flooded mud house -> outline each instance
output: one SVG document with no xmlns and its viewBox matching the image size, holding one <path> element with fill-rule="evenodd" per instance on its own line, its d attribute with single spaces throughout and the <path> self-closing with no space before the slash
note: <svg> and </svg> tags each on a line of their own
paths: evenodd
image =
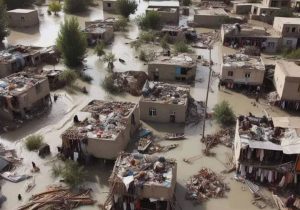
<svg viewBox="0 0 300 210">
<path fill-rule="evenodd" d="M 223 45 L 228 46 L 235 48 L 239 48 L 245 46 L 254 46 L 258 47 L 262 51 L 268 53 L 275 53 L 279 49 L 281 41 L 281 37 L 275 30 L 271 29 L 267 29 L 263 27 L 255 26 L 248 24 L 223 24 L 221 28 L 221 38 Z"/>
<path fill-rule="evenodd" d="M 290 48 L 291 49 L 295 49 L 300 47 L 300 18 L 295 18 L 279 17 L 275 17 L 274 19 L 273 28 L 279 33 L 282 38 L 282 47 Z"/>
<path fill-rule="evenodd" d="M 276 63 L 274 75 L 274 84 L 276 91 L 276 92 L 270 94 L 269 101 L 270 102 L 275 105 L 279 106 L 284 109 L 299 110 L 300 110 L 300 76 L 299 72 L 300 68 L 300 62 L 294 61 L 279 60 Z"/>
<path fill-rule="evenodd" d="M 111 210 L 128 209 L 137 209 L 160 210 L 175 210 L 175 204 L 174 197 L 177 175 L 177 165 L 175 160 L 154 156 L 144 155 L 137 153 L 121 153 L 117 159 L 112 173 L 109 179 L 111 198 Z"/>
<path fill-rule="evenodd" d="M 147 81 L 143 89 L 143 95 L 139 102 L 140 108 L 140 112 L 141 120 L 145 121 L 163 123 L 185 123 L 186 119 L 188 105 L 188 101 L 190 89 L 188 86 L 170 84 L 159 82 L 150 82 L 149 84 Z"/>
<path fill-rule="evenodd" d="M 10 27 L 22 28 L 25 27 L 32 27 L 38 25 L 39 23 L 38 11 L 37 10 L 27 9 L 15 9 L 7 12 L 8 14 L 8 22 Z"/>
<path fill-rule="evenodd" d="M 148 75 L 150 80 L 159 81 L 178 81 L 190 83 L 194 82 L 196 74 L 197 62 L 197 57 L 194 55 L 192 55 L 184 53 L 185 54 L 180 54 L 176 56 L 160 56 L 158 57 L 153 61 L 148 64 Z"/>
<path fill-rule="evenodd" d="M 36 114 L 36 110 L 43 109 L 49 106 L 50 102 L 50 90 L 48 81 L 47 77 L 32 74 L 24 72 L 20 72 L 11 75 L 7 77 L 0 79 L 0 118 L 8 120 L 21 119 L 26 119 L 32 115 Z"/>
<path fill-rule="evenodd" d="M 116 13 L 118 12 L 117 5 L 117 0 L 103 0 L 103 11 L 109 12 L 112 13 Z"/>
<path fill-rule="evenodd" d="M 216 28 L 221 26 L 222 23 L 227 22 L 229 21 L 233 23 L 237 23 L 242 22 L 242 19 L 241 18 L 233 17 L 229 16 L 229 15 L 223 8 L 219 8 L 205 9 L 196 8 L 194 11 L 195 14 L 194 15 L 193 24 L 198 27 Z"/>
<path fill-rule="evenodd" d="M 91 45 L 95 45 L 97 42 L 102 41 L 107 44 L 111 42 L 113 40 L 114 36 L 114 28 L 112 23 L 100 22 L 101 21 L 97 22 L 95 20 L 95 23 L 87 22 L 83 31 L 86 35 L 88 43 L 91 47 Z"/>
<path fill-rule="evenodd" d="M 93 100 L 76 115 L 78 120 L 74 120 L 74 125 L 65 131 L 62 135 L 62 151 L 65 157 L 68 158 L 74 159 L 74 154 L 78 154 L 80 159 L 90 155 L 97 158 L 108 159 L 116 159 L 116 158 L 120 152 L 126 149 L 127 145 L 139 127 L 140 125 L 140 120 L 139 105 L 129 102 L 109 102 L 97 100 Z"/>
<path fill-rule="evenodd" d="M 264 78 L 265 70 L 265 66 L 261 58 L 257 56 L 251 56 L 243 54 L 232 54 L 223 56 L 223 61 L 221 67 L 221 74 L 220 79 L 223 84 L 230 88 L 238 87 L 243 86 L 258 86 L 262 85 Z"/>
<path fill-rule="evenodd" d="M 179 23 L 179 14 L 180 16 L 179 7 L 179 1 L 173 0 L 171 0 L 167 1 L 149 1 L 148 7 L 146 11 L 146 12 L 151 11 L 157 11 L 160 17 L 160 21 L 163 26 L 163 24 L 178 25 Z"/>
<path fill-rule="evenodd" d="M 265 118 L 267 117 L 260 118 L 252 116 L 240 116 L 237 122 L 234 143 L 234 151 L 238 175 L 251 181 L 271 186 L 277 189 L 283 189 L 286 187 L 296 185 L 299 179 L 299 166 L 300 140 L 299 136 L 300 118 L 294 117 L 274 117 L 271 119 Z"/>
</svg>

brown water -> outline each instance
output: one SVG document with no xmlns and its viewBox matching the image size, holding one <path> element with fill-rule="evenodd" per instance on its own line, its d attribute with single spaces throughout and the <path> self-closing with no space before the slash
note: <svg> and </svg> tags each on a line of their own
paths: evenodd
<svg viewBox="0 0 300 210">
<path fill-rule="evenodd" d="M 48 113 L 40 118 L 25 123 L 20 129 L 0 136 L 0 142 L 10 148 L 16 148 L 19 156 L 24 158 L 22 166 L 16 168 L 18 173 L 30 173 L 32 160 L 41 168 L 41 173 L 35 175 L 36 187 L 29 193 L 24 192 L 26 181 L 16 184 L 3 181 L 2 192 L 8 199 L 1 209 L 8 210 L 16 209 L 20 205 L 27 202 L 28 198 L 33 194 L 44 191 L 48 185 L 55 183 L 59 184 L 59 180 L 51 177 L 51 166 L 55 161 L 56 147 L 61 145 L 60 134 L 71 125 L 73 115 L 92 99 L 117 100 L 124 100 L 137 102 L 139 98 L 128 95 L 116 96 L 109 95 L 102 89 L 101 84 L 107 72 L 106 65 L 94 55 L 92 50 L 89 50 L 86 62 L 88 69 L 86 73 L 92 76 L 94 80 L 91 84 L 79 84 L 86 86 L 89 91 L 89 95 L 75 94 L 70 94 L 64 90 L 56 91 L 61 96 Z M 180 129 L 185 130 L 187 140 L 178 142 L 179 147 L 164 154 L 165 156 L 177 159 L 178 165 L 176 196 L 180 207 L 185 210 L 220 210 L 248 210 L 257 208 L 250 203 L 251 195 L 248 190 L 242 191 L 243 185 L 232 180 L 233 174 L 226 175 L 226 179 L 230 184 L 231 190 L 228 194 L 228 198 L 220 199 L 212 199 L 198 206 L 193 206 L 191 202 L 184 200 L 186 180 L 202 167 L 210 167 L 218 173 L 225 169 L 224 165 L 227 155 L 231 153 L 230 149 L 220 146 L 211 151 L 216 152 L 216 157 L 201 157 L 191 165 L 184 163 L 181 159 L 201 155 L 203 146 L 200 142 L 200 136 L 202 125 L 184 127 L 179 125 L 157 124 L 143 124 L 160 136 L 167 132 L 175 132 Z M 6 44 L 17 44 L 47 46 L 55 44 L 60 23 L 65 19 L 62 12 L 59 17 L 47 15 L 45 6 L 38 9 L 45 15 L 40 17 L 41 21 L 39 28 L 19 31 L 13 30 L 7 40 Z M 217 91 L 218 78 L 212 77 L 212 81 L 208 104 L 210 109 L 221 100 L 227 100 L 232 106 L 236 114 L 244 114 L 250 112 L 254 114 L 265 114 L 264 109 L 271 115 L 281 116 L 285 113 L 262 103 L 255 107 L 250 104 L 252 100 L 243 95 L 228 91 Z M 137 53 L 126 44 L 137 37 L 139 32 L 138 28 L 132 20 L 128 32 L 124 33 L 116 33 L 114 42 L 107 50 L 113 52 L 117 58 L 121 58 L 127 61 L 125 65 L 117 61 L 114 66 L 117 71 L 136 70 L 146 70 L 147 66 L 135 58 Z M 112 165 L 105 165 L 100 161 L 91 167 L 87 167 L 89 173 L 88 182 L 84 184 L 94 190 L 94 197 L 100 204 L 104 201 L 108 191 L 107 180 L 111 172 Z M 45 137 L 45 141 L 51 146 L 52 156 L 41 160 L 35 152 L 28 152 L 24 147 L 23 138 L 34 133 L 40 133 Z M 200 100 L 205 100 L 209 68 L 199 66 L 197 73 L 197 79 L 201 78 L 203 82 L 196 82 L 191 91 L 192 96 Z M 99 6 L 92 9 L 88 12 L 77 17 L 82 27 L 85 21 L 99 19 L 110 15 L 102 13 L 101 1 Z M 220 60 L 222 53 L 221 47 L 218 43 L 212 51 L 212 57 L 215 64 L 212 69 L 216 72 L 220 72 Z M 213 132 L 219 128 L 212 121 L 207 121 L 207 132 Z M 141 14 L 145 10 L 147 3 L 140 2 L 137 14 Z M 208 58 L 208 51 L 196 49 L 195 53 Z M 23 201 L 18 201 L 16 196 L 20 193 L 23 197 Z M 80 209 L 99 209 L 94 205 L 93 207 L 83 207 Z M 165 141 L 160 144 L 171 144 L 171 142 Z M 54 68 L 63 68 L 63 65 L 59 65 Z M 46 68 L 53 68 L 51 65 Z"/>
</svg>

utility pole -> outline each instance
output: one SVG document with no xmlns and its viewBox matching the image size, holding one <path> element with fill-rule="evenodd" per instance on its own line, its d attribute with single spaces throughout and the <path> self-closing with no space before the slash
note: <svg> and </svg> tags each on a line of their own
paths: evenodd
<svg viewBox="0 0 300 210">
<path fill-rule="evenodd" d="M 207 49 L 209 50 L 209 76 L 207 86 L 206 98 L 205 105 L 204 113 L 203 128 L 202 133 L 202 137 L 203 139 L 205 134 L 206 118 L 207 107 L 208 101 L 209 91 L 211 78 L 212 66 L 211 51 L 212 49 L 211 45 L 208 45 Z"/>
</svg>

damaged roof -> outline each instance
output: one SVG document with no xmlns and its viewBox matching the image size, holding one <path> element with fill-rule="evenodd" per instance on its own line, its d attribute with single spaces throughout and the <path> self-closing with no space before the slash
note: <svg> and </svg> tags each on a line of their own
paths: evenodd
<svg viewBox="0 0 300 210">
<path fill-rule="evenodd" d="M 245 68 L 247 69 L 245 70 L 254 69 L 265 71 L 265 66 L 260 56 L 251 56 L 244 54 L 231 54 L 229 55 L 224 55 L 223 58 L 223 66 L 226 67 Z"/>
<path fill-rule="evenodd" d="M 81 140 L 87 138 L 102 140 L 115 140 L 118 135 L 126 128 L 128 121 L 127 119 L 137 106 L 135 103 L 127 102 L 110 102 L 99 100 L 93 100 L 86 106 L 77 115 L 80 122 L 75 124 L 70 128 L 63 133 L 62 136 L 64 138 L 71 139 L 75 138 Z"/>
<path fill-rule="evenodd" d="M 149 64 L 162 64 L 171 65 L 175 65 L 183 67 L 192 67 L 196 65 L 197 65 L 197 57 L 198 56 L 194 55 L 184 53 L 176 56 L 159 56 L 155 58 L 155 60 L 150 62 Z"/>
<path fill-rule="evenodd" d="M 16 96 L 27 91 L 29 89 L 37 85 L 48 78 L 44 77 L 46 76 L 43 76 L 32 74 L 25 72 L 18 72 L 7 77 L 0 79 L 0 96 Z"/>
<path fill-rule="evenodd" d="M 148 101 L 152 103 L 158 102 L 157 103 L 171 104 L 182 105 L 186 105 L 189 95 L 190 90 L 189 86 L 183 85 L 173 84 L 169 84 L 161 82 L 151 82 L 147 81 L 144 86 L 143 91 L 143 96 L 141 97 L 141 101 L 146 102 Z"/>
</svg>

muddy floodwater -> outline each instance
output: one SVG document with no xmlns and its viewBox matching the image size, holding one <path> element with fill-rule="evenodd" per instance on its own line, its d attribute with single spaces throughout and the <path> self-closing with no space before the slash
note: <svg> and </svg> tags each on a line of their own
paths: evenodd
<svg viewBox="0 0 300 210">
<path fill-rule="evenodd" d="M 42 171 L 34 176 L 36 187 L 29 193 L 25 192 L 26 181 L 15 184 L 7 181 L 3 181 L 1 190 L 8 200 L 3 204 L 2 209 L 7 210 L 13 210 L 22 204 L 27 202 L 31 195 L 44 191 L 48 185 L 55 183 L 59 185 L 59 179 L 54 179 L 51 175 L 51 165 L 56 162 L 57 146 L 61 145 L 60 134 L 72 124 L 73 116 L 92 99 L 115 100 L 138 102 L 138 98 L 126 94 L 119 96 L 113 96 L 103 90 L 101 83 L 107 73 L 105 64 L 94 54 L 92 50 L 88 50 L 87 57 L 85 61 L 87 68 L 86 73 L 93 77 L 92 84 L 78 84 L 87 86 L 89 94 L 73 93 L 63 90 L 56 91 L 60 96 L 58 100 L 46 114 L 38 119 L 27 122 L 20 128 L 15 131 L 4 134 L 0 136 L 1 143 L 17 150 L 18 156 L 24 158 L 22 164 L 15 169 L 19 173 L 30 174 L 31 161 L 35 161 Z M 196 126 L 190 126 L 163 124 L 144 124 L 144 126 L 152 130 L 156 135 L 162 135 L 167 132 L 175 132 L 181 129 L 186 133 L 187 140 L 178 142 L 179 146 L 175 149 L 160 155 L 176 159 L 178 164 L 176 195 L 178 209 L 191 210 L 250 210 L 258 208 L 251 204 L 252 196 L 247 188 L 243 188 L 244 185 L 233 180 L 234 173 L 225 175 L 225 179 L 229 184 L 231 190 L 224 199 L 212 199 L 200 205 L 194 206 L 192 202 L 184 200 L 186 180 L 202 167 L 208 167 L 217 172 L 224 170 L 227 157 L 231 154 L 231 150 L 222 146 L 213 149 L 212 152 L 216 153 L 216 157 L 206 157 L 202 155 L 203 146 L 200 141 L 202 130 L 202 123 Z M 40 26 L 34 29 L 18 30 L 12 30 L 5 43 L 10 45 L 19 44 L 38 46 L 45 46 L 54 45 L 61 24 L 65 17 L 61 11 L 60 16 L 48 15 L 46 5 L 38 8 L 40 15 Z M 218 91 L 218 77 L 213 77 L 209 93 L 209 111 L 217 103 L 223 99 L 229 102 L 237 115 L 251 112 L 258 115 L 269 114 L 273 116 L 281 116 L 285 113 L 264 103 L 259 103 L 256 107 L 251 104 L 254 100 L 240 94 L 227 90 Z M 132 19 L 127 32 L 116 32 L 113 44 L 106 49 L 112 51 L 117 57 L 126 60 L 126 65 L 115 61 L 115 71 L 121 71 L 133 70 L 146 72 L 147 66 L 137 58 L 137 53 L 127 44 L 138 36 L 139 30 Z M 103 203 L 109 190 L 107 180 L 111 172 L 113 165 L 109 163 L 105 164 L 100 160 L 87 167 L 89 173 L 88 180 L 85 185 L 93 189 L 93 198 L 99 203 Z M 36 152 L 28 152 L 24 146 L 24 138 L 30 134 L 42 134 L 47 142 L 51 147 L 52 155 L 44 159 L 39 158 Z M 198 65 L 196 83 L 191 89 L 191 95 L 198 100 L 205 100 L 209 69 Z M 103 13 L 101 1 L 98 6 L 94 7 L 84 14 L 76 15 L 82 28 L 85 21 L 99 19 L 110 16 Z M 217 43 L 212 51 L 212 58 L 214 62 L 213 69 L 216 73 L 220 73 L 220 61 L 222 53 L 221 45 Z M 206 133 L 215 132 L 218 128 L 214 122 L 207 120 Z M 142 14 L 148 4 L 140 1 L 137 14 Z M 208 51 L 196 49 L 194 53 L 208 58 Z M 199 157 L 191 164 L 184 163 L 182 158 L 190 158 L 195 156 Z M 45 66 L 49 68 L 65 68 L 61 64 L 54 66 Z M 92 207 L 83 207 L 79 209 L 99 209 L 96 205 Z M 17 195 L 22 194 L 23 200 L 18 202 Z M 173 142 L 163 141 L 160 144 L 170 144 Z"/>
</svg>

